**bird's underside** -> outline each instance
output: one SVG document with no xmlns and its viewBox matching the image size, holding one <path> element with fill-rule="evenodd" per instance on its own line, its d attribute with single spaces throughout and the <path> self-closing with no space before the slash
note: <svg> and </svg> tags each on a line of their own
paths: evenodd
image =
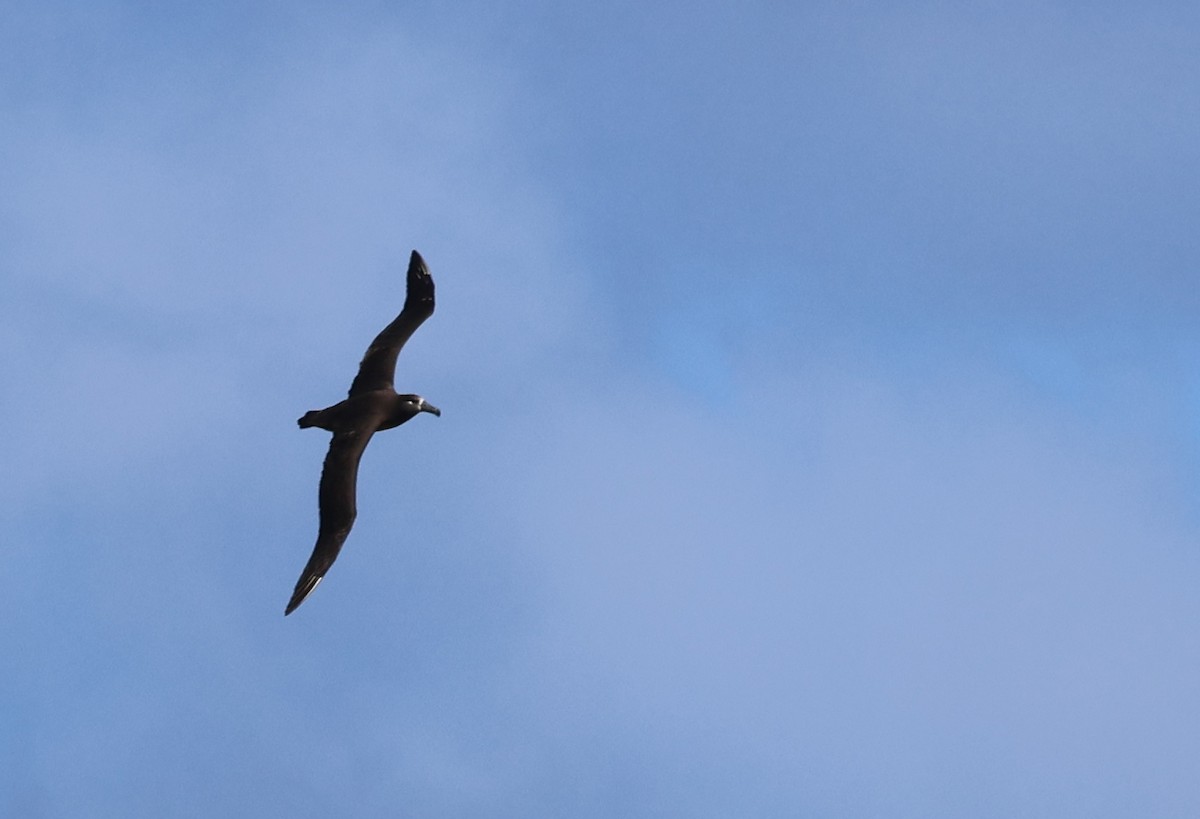
<svg viewBox="0 0 1200 819">
<path fill-rule="evenodd" d="M 300 428 L 317 427 L 333 432 L 320 479 L 319 500 L 320 524 L 316 543 L 285 610 L 285 616 L 295 610 L 319 584 L 336 559 L 353 525 L 356 515 L 356 486 L 358 469 L 362 454 L 375 432 L 399 426 L 422 411 L 440 415 L 440 411 L 417 395 L 395 393 L 393 382 L 395 365 L 398 353 L 410 336 L 434 312 L 434 284 L 423 259 L 413 250 L 407 274 L 407 294 L 403 310 L 373 341 L 363 358 L 346 400 L 325 409 L 307 412 L 298 422 Z"/>
</svg>

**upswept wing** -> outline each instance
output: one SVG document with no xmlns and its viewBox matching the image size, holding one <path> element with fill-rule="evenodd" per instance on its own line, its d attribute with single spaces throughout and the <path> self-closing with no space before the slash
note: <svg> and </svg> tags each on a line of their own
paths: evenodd
<svg viewBox="0 0 1200 819">
<path fill-rule="evenodd" d="M 434 283 L 425 262 L 415 249 L 411 254 L 407 277 L 407 292 L 405 304 L 401 312 L 372 342 L 360 364 L 358 373 L 349 389 L 349 396 L 379 389 L 392 388 L 397 357 L 400 350 L 413 333 L 434 311 Z"/>
</svg>

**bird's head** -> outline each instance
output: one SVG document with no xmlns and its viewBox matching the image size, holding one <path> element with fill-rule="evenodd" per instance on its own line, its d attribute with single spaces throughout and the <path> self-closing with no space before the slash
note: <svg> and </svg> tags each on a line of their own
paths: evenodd
<svg viewBox="0 0 1200 819">
<path fill-rule="evenodd" d="M 406 405 L 410 407 L 413 415 L 423 412 L 427 412 L 440 417 L 441 413 L 440 409 L 431 404 L 419 395 L 406 395 L 402 397 Z"/>
</svg>

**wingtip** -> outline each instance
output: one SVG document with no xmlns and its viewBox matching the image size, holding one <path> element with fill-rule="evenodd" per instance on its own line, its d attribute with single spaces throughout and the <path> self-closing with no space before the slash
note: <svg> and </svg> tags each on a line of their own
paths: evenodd
<svg viewBox="0 0 1200 819">
<path fill-rule="evenodd" d="M 407 275 L 407 291 L 404 309 L 416 311 L 412 315 L 418 324 L 426 317 L 433 312 L 434 302 L 434 282 L 429 269 L 420 253 L 414 249 L 411 255 Z"/>
<path fill-rule="evenodd" d="M 288 616 L 300 606 L 315 589 L 319 584 L 324 576 L 318 576 L 298 584 L 288 604 L 285 609 L 284 616 Z"/>
</svg>

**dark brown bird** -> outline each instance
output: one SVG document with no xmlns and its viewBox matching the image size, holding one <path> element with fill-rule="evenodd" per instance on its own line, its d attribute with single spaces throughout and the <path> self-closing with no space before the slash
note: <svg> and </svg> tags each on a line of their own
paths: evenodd
<svg viewBox="0 0 1200 819">
<path fill-rule="evenodd" d="M 312 554 L 301 575 L 285 611 L 285 616 L 295 610 L 317 586 L 336 559 L 356 517 L 356 479 L 362 453 L 375 432 L 399 426 L 423 411 L 439 416 L 441 411 L 416 394 L 396 394 L 393 383 L 396 362 L 399 351 L 412 334 L 434 311 L 434 283 L 422 256 L 413 250 L 407 273 L 407 296 L 401 313 L 374 339 L 361 362 L 347 399 L 325 409 L 309 411 L 297 421 L 301 428 L 318 427 L 332 432 L 333 436 L 324 462 L 319 491 L 319 534 Z"/>
</svg>

